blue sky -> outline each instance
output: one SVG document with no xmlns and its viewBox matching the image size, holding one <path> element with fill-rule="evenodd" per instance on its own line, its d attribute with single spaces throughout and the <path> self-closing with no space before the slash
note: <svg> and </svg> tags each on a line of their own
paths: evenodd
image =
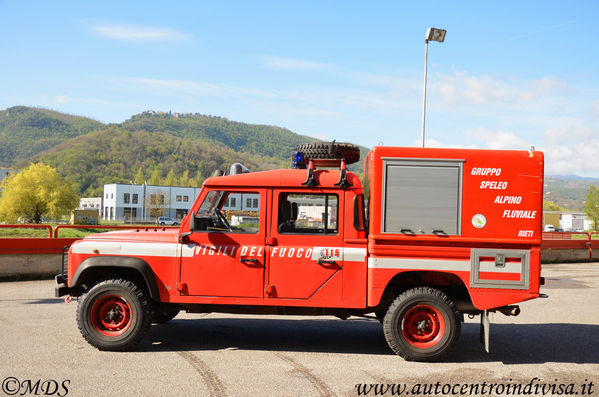
<svg viewBox="0 0 599 397">
<path fill-rule="evenodd" d="M 424 56 L 424 34 L 429 26 L 447 29 L 446 42 L 429 44 L 426 146 L 510 149 L 527 149 L 532 145 L 546 153 L 546 173 L 599 177 L 599 45 L 595 27 L 599 14 L 599 1 L 410 2 L 390 1 L 222 1 L 198 2 L 106 1 L 99 2 L 63 1 L 0 1 L 0 109 L 18 105 L 37 106 L 93 118 L 105 122 L 121 122 L 146 109 L 218 115 L 239 121 L 282 126 L 301 134 L 370 146 L 381 142 L 388 146 L 416 146 L 420 145 Z"/>
</svg>

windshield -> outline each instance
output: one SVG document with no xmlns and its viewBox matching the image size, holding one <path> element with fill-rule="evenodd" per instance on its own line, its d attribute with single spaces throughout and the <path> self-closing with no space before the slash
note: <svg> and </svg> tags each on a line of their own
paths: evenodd
<svg viewBox="0 0 599 397">
<path fill-rule="evenodd" d="M 197 215 L 210 215 L 213 211 L 215 207 L 218 207 L 221 202 L 223 197 L 226 192 L 224 191 L 210 191 L 205 198 L 203 202 L 198 211 Z"/>
</svg>

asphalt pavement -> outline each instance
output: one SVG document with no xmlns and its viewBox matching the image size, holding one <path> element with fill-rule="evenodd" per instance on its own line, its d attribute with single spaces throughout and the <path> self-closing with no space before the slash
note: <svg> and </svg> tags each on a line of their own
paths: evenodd
<svg viewBox="0 0 599 397">
<path fill-rule="evenodd" d="M 85 342 L 76 325 L 75 315 L 77 303 L 54 298 L 54 283 L 49 280 L 0 283 L 0 395 L 117 396 L 339 396 L 375 395 L 375 387 L 380 395 L 391 395 L 392 391 L 413 394 L 444 395 L 518 395 L 517 390 L 523 395 L 542 395 L 599 392 L 599 263 L 544 265 L 543 272 L 548 284 L 541 290 L 550 297 L 522 303 L 520 316 L 511 318 L 495 313 L 491 318 L 491 353 L 487 354 L 480 343 L 478 318 L 467 319 L 455 350 L 442 363 L 409 363 L 392 353 L 386 344 L 380 324 L 376 320 L 352 317 L 345 321 L 329 317 L 256 316 L 216 314 L 204 315 L 181 313 L 168 324 L 152 326 L 147 336 L 134 351 L 122 353 L 100 352 Z"/>
</svg>

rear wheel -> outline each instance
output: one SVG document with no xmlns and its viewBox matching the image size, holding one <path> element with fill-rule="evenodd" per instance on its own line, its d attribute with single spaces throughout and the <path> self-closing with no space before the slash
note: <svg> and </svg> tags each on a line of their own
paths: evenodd
<svg viewBox="0 0 599 397">
<path fill-rule="evenodd" d="M 80 299 L 77 311 L 77 320 L 78 326 L 84 338 L 93 346 L 101 350 L 121 351 L 129 349 L 138 343 L 145 335 L 150 325 L 150 304 L 143 290 L 130 281 L 121 279 L 113 279 L 103 281 L 95 285 Z"/>
<path fill-rule="evenodd" d="M 394 352 L 407 360 L 414 361 L 431 361 L 439 359 L 448 352 L 459 337 L 461 326 L 459 314 L 453 302 L 441 291 L 426 287 L 420 287 L 408 290 L 395 299 L 389 308 L 383 322 L 383 326 L 385 337 L 389 345 Z"/>
</svg>

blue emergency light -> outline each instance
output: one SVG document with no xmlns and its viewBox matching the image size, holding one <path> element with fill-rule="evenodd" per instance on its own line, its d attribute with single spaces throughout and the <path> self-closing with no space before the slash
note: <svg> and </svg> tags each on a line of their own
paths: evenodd
<svg viewBox="0 0 599 397">
<path fill-rule="evenodd" d="M 294 151 L 292 157 L 292 168 L 297 169 L 304 169 L 306 168 L 305 157 L 303 152 L 301 151 Z"/>
</svg>

